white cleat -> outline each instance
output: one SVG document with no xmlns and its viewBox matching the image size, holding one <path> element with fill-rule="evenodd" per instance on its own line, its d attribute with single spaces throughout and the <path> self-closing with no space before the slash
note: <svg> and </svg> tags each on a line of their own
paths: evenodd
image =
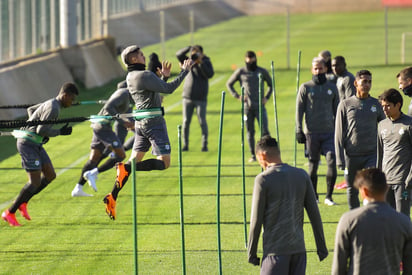
<svg viewBox="0 0 412 275">
<path fill-rule="evenodd" d="M 85 172 L 84 171 L 83 178 L 88 181 L 89 186 L 92 187 L 95 192 L 97 192 L 96 179 L 97 181 L 98 169 L 96 168 L 93 169 Z"/>
<path fill-rule="evenodd" d="M 73 190 L 72 189 L 71 196 L 74 197 L 89 197 L 93 196 L 93 195 L 85 193 L 83 190 L 81 185 L 77 184 Z"/>
<path fill-rule="evenodd" d="M 336 204 L 333 200 L 326 198 L 324 202 L 326 205 L 331 206 L 336 205 Z"/>
</svg>

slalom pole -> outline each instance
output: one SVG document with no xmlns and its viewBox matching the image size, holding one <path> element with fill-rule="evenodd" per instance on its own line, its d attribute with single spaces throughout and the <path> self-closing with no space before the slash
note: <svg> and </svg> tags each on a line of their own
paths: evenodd
<svg viewBox="0 0 412 275">
<path fill-rule="evenodd" d="M 178 152 L 179 174 L 179 187 L 180 201 L 180 219 L 181 239 L 182 261 L 182 274 L 185 275 L 186 273 L 186 269 L 185 250 L 185 240 L 184 221 L 184 217 L 183 196 L 183 187 L 182 166 L 182 145 L 181 136 L 182 126 L 178 124 Z"/>
<path fill-rule="evenodd" d="M 220 219 L 220 179 L 221 159 L 221 155 L 222 137 L 223 121 L 224 107 L 225 93 L 226 92 L 222 91 L 221 112 L 220 117 L 219 134 L 218 151 L 217 172 L 217 229 L 218 251 L 219 274 L 222 274 L 222 268 L 221 249 L 221 240 Z"/>
<path fill-rule="evenodd" d="M 300 73 L 301 54 L 301 50 L 299 50 L 298 53 L 297 71 L 296 86 L 296 95 L 297 95 L 299 91 Z M 297 152 L 297 146 L 296 135 L 295 133 L 294 141 L 294 165 L 296 168 Z M 296 133 L 296 118 L 295 120 L 295 131 Z"/>
<path fill-rule="evenodd" d="M 272 79 L 273 100 L 274 108 L 275 126 L 276 128 L 276 138 L 279 145 L 279 132 L 278 121 L 277 110 L 276 97 L 275 80 L 274 66 L 274 62 L 272 61 L 271 63 Z"/>
<path fill-rule="evenodd" d="M 248 243 L 247 236 L 247 230 L 246 211 L 246 207 L 245 176 L 245 155 L 244 134 L 244 88 L 242 85 L 241 92 L 241 143 L 242 171 L 242 181 L 243 201 L 243 216 L 244 230 L 245 246 L 247 249 L 247 241 Z"/>
<path fill-rule="evenodd" d="M 260 133 L 260 137 L 262 137 L 263 133 L 263 123 L 262 119 L 263 115 L 262 116 L 263 110 L 262 100 L 263 98 L 263 82 L 262 75 L 260 72 L 258 76 L 259 78 L 259 119 Z"/>
<path fill-rule="evenodd" d="M 138 238 L 137 233 L 138 235 L 137 228 L 137 194 L 136 189 L 137 191 L 136 184 L 136 162 L 134 158 L 131 163 L 132 177 L 132 182 L 133 212 L 133 231 L 134 251 L 134 274 L 138 274 Z"/>
</svg>

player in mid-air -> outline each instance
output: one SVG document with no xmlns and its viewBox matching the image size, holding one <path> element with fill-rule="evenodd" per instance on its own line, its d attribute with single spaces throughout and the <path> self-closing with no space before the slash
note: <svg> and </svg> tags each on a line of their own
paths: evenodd
<svg viewBox="0 0 412 275">
<path fill-rule="evenodd" d="M 135 125 L 135 138 L 132 155 L 128 163 L 117 163 L 117 177 L 111 193 L 105 196 L 103 200 L 106 205 L 106 212 L 113 221 L 116 217 L 116 202 L 118 194 L 126 182 L 131 171 L 131 162 L 136 161 L 136 171 L 164 170 L 170 166 L 170 155 L 171 149 L 165 121 L 161 104 L 161 93 L 169 94 L 173 93 L 183 80 L 188 73 L 193 63 L 191 59 L 185 60 L 182 65 L 182 70 L 174 80 L 169 83 L 160 78 L 154 73 L 146 69 L 146 62 L 144 54 L 138 46 L 133 45 L 124 49 L 121 55 L 122 60 L 127 67 L 128 73 L 126 80 L 129 91 L 135 103 L 136 110 L 134 111 Z M 157 71 L 164 77 L 170 77 L 171 64 L 167 62 L 162 62 L 162 68 Z M 152 146 L 152 153 L 157 157 L 141 161 L 150 148 Z"/>
</svg>

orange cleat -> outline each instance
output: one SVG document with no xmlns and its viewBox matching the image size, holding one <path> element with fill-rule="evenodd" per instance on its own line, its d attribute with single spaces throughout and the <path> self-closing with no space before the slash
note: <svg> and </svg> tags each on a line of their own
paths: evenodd
<svg viewBox="0 0 412 275">
<path fill-rule="evenodd" d="M 116 180 L 116 186 L 121 189 L 127 180 L 129 176 L 129 172 L 126 170 L 125 165 L 125 164 L 121 162 L 116 164 L 117 175 Z"/>
<path fill-rule="evenodd" d="M 103 201 L 106 205 L 106 212 L 110 219 L 115 220 L 116 216 L 116 202 L 113 197 L 111 193 L 110 193 L 104 197 Z"/>
<path fill-rule="evenodd" d="M 31 218 L 27 210 L 27 203 L 24 203 L 20 205 L 18 209 L 19 209 L 21 215 L 27 220 L 31 220 Z"/>
<path fill-rule="evenodd" d="M 16 226 L 14 227 L 21 226 L 17 220 L 15 216 L 15 213 L 10 213 L 9 210 L 5 210 L 2 214 L 1 216 L 4 221 L 8 222 L 10 226 Z"/>
</svg>

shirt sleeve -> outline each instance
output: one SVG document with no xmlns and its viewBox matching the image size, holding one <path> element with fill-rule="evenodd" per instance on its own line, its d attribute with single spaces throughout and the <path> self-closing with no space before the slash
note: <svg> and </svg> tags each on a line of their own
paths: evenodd
<svg viewBox="0 0 412 275">
<path fill-rule="evenodd" d="M 299 89 L 296 100 L 296 132 L 304 131 L 303 130 L 303 118 L 305 110 L 306 102 L 307 98 L 306 97 L 306 88 L 304 84 L 302 84 Z"/>
<path fill-rule="evenodd" d="M 382 165 L 383 151 L 383 142 L 381 132 L 382 123 L 381 121 L 378 125 L 377 138 L 377 160 L 376 167 L 380 169 L 382 169 Z"/>
<path fill-rule="evenodd" d="M 338 106 L 335 123 L 335 147 L 336 161 L 336 165 L 339 167 L 345 167 L 344 150 L 344 143 L 343 145 L 344 137 L 344 133 L 346 133 L 346 123 L 345 106 L 344 102 L 346 101 L 341 101 Z"/>
<path fill-rule="evenodd" d="M 150 91 L 166 94 L 170 94 L 173 93 L 183 80 L 188 73 L 188 71 L 182 70 L 177 77 L 170 82 L 166 82 L 161 79 L 158 77 L 153 73 L 149 71 L 144 72 L 144 76 L 145 80 L 143 82 L 145 86 L 144 89 Z"/>
<path fill-rule="evenodd" d="M 334 255 L 332 267 L 332 275 L 347 275 L 347 270 L 348 261 L 350 254 L 350 242 L 348 230 L 348 224 L 345 213 L 341 218 L 338 224 L 336 232 L 335 239 Z"/>
<path fill-rule="evenodd" d="M 267 70 L 263 70 L 263 74 L 262 75 L 264 80 L 267 84 L 268 87 L 267 90 L 265 97 L 268 100 L 270 97 L 273 91 L 272 79 L 271 78 Z"/>
<path fill-rule="evenodd" d="M 310 220 L 317 248 L 317 252 L 320 260 L 322 260 L 327 257 L 328 251 L 326 245 L 322 222 L 316 199 L 315 193 L 313 189 L 311 181 L 308 175 L 306 175 L 306 181 L 307 191 L 305 197 L 305 208 L 307 212 L 309 220 Z"/>
<path fill-rule="evenodd" d="M 263 222 L 264 212 L 266 202 L 265 199 L 264 190 L 262 187 L 261 179 L 258 175 L 255 180 L 253 193 L 252 200 L 251 212 L 250 223 L 249 242 L 248 247 L 248 258 L 249 260 L 257 257 L 257 252 L 258 242 Z"/>
<path fill-rule="evenodd" d="M 234 89 L 234 85 L 238 80 L 240 83 L 240 69 L 239 69 L 233 73 L 228 80 L 226 84 L 226 86 L 229 91 L 235 98 L 239 98 L 240 96 L 238 92 Z M 242 83 L 239 84 L 242 85 Z"/>
</svg>

